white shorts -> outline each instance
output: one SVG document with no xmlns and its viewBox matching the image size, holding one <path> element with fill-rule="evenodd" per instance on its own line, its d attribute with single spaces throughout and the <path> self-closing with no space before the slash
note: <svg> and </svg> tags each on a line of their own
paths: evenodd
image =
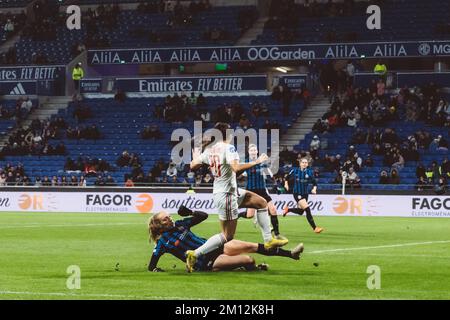
<svg viewBox="0 0 450 320">
<path fill-rule="evenodd" d="M 241 189 L 238 189 L 238 193 L 217 193 L 213 194 L 213 198 L 214 204 L 218 212 L 220 220 L 225 221 L 235 220 L 238 219 L 238 215 L 239 213 L 238 209 L 243 200 L 245 196 L 245 190 Z"/>
</svg>

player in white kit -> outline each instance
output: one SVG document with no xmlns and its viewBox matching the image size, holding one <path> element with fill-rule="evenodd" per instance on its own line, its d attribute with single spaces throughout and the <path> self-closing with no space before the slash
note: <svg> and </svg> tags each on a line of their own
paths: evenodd
<svg viewBox="0 0 450 320">
<path fill-rule="evenodd" d="M 231 127 L 225 123 L 216 123 L 215 128 L 225 137 L 224 141 L 215 141 L 206 147 L 202 153 L 197 149 L 194 148 L 193 159 L 190 165 L 191 169 L 195 170 L 204 164 L 209 165 L 210 170 L 214 176 L 213 195 L 213 199 L 216 209 L 218 210 L 222 233 L 210 237 L 205 244 L 195 250 L 186 252 L 186 264 L 188 272 L 192 272 L 198 256 L 206 254 L 221 247 L 228 241 L 232 240 L 236 230 L 238 215 L 239 215 L 238 208 L 241 207 L 257 209 L 258 222 L 262 230 L 265 246 L 268 249 L 282 246 L 288 243 L 288 240 L 276 239 L 272 237 L 268 212 L 267 201 L 262 197 L 252 192 L 237 188 L 236 172 L 243 171 L 264 162 L 268 160 L 268 156 L 263 154 L 254 161 L 247 163 L 239 163 L 239 156 L 231 142 L 233 135 L 226 132 Z"/>
</svg>

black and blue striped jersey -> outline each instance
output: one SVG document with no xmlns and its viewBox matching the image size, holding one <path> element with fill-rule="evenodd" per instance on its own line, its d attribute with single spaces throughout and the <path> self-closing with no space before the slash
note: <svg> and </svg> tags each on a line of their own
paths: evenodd
<svg viewBox="0 0 450 320">
<path fill-rule="evenodd" d="M 303 170 L 299 167 L 293 167 L 288 174 L 289 178 L 293 180 L 293 184 L 294 186 L 292 191 L 294 194 L 307 195 L 309 192 L 309 184 L 312 184 L 313 186 L 317 186 L 317 182 L 314 176 L 313 170 L 309 168 Z"/>
<path fill-rule="evenodd" d="M 199 237 L 192 232 L 190 228 L 195 225 L 206 219 L 207 215 L 203 215 L 205 216 L 191 217 L 176 221 L 173 228 L 163 233 L 156 243 L 149 266 L 149 270 L 152 270 L 156 267 L 160 257 L 165 253 L 169 253 L 181 260 L 185 263 L 186 259 L 185 254 L 187 250 L 195 250 L 206 242 L 206 239 Z M 198 258 L 198 263 L 202 263 L 203 256 Z"/>
<path fill-rule="evenodd" d="M 253 167 L 246 170 L 245 172 L 247 177 L 247 181 L 246 188 L 248 190 L 264 190 L 266 189 L 266 185 L 265 176 L 267 174 L 268 170 L 267 164 L 257 164 L 257 165 Z"/>
</svg>

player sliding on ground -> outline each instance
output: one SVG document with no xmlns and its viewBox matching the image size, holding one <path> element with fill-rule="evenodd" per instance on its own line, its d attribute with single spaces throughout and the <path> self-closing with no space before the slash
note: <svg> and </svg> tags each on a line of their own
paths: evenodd
<svg viewBox="0 0 450 320">
<path fill-rule="evenodd" d="M 244 171 L 242 175 L 247 177 L 246 190 L 253 192 L 262 197 L 267 201 L 268 205 L 268 209 L 274 234 L 276 239 L 287 239 L 280 234 L 279 229 L 279 224 L 278 220 L 277 211 L 274 205 L 267 189 L 266 182 L 266 178 L 269 174 L 272 178 L 273 175 L 270 169 L 266 164 L 262 163 Z M 250 144 L 248 149 L 249 157 L 249 161 L 256 161 L 258 157 L 258 147 L 254 144 Z M 251 208 L 246 211 L 240 213 L 239 216 L 243 218 L 251 218 L 255 216 L 256 210 Z"/>
<path fill-rule="evenodd" d="M 254 161 L 247 163 L 239 163 L 239 156 L 235 148 L 231 143 L 233 136 L 232 131 L 227 123 L 217 123 L 214 128 L 220 133 L 222 139 L 206 141 L 202 153 L 195 147 L 193 151 L 193 159 L 189 167 L 194 171 L 204 164 L 208 165 L 214 177 L 213 188 L 213 200 L 216 210 L 218 211 L 222 232 L 211 237 L 203 245 L 196 249 L 187 251 L 186 256 L 186 266 L 188 272 L 192 272 L 197 259 L 201 256 L 209 253 L 221 247 L 228 241 L 232 240 L 236 231 L 239 207 L 257 209 L 258 222 L 262 231 L 266 249 L 283 246 L 289 241 L 276 239 L 272 237 L 268 212 L 267 201 L 254 193 L 237 188 L 236 172 L 244 171 L 268 160 L 268 156 L 264 154 Z"/>
<path fill-rule="evenodd" d="M 300 160 L 300 167 L 293 167 L 289 173 L 288 178 L 285 183 L 286 190 L 289 190 L 289 181 L 292 181 L 293 187 L 293 194 L 294 198 L 298 205 L 298 208 L 292 208 L 284 207 L 283 211 L 284 211 L 283 215 L 286 216 L 288 212 L 295 213 L 301 215 L 306 211 L 306 217 L 310 225 L 315 233 L 319 233 L 323 231 L 323 228 L 317 227 L 315 223 L 308 204 L 308 194 L 309 186 L 310 182 L 313 186 L 311 192 L 312 194 L 316 194 L 317 190 L 317 183 L 313 173 L 312 169 L 308 168 L 308 161 L 305 157 Z"/>
<path fill-rule="evenodd" d="M 157 243 L 148 266 L 148 271 L 159 272 L 164 271 L 156 266 L 162 254 L 169 253 L 181 260 L 186 261 L 185 252 L 189 250 L 195 250 L 207 241 L 193 233 L 190 228 L 200 223 L 208 218 L 208 214 L 198 211 L 193 211 L 181 205 L 178 211 L 179 216 L 190 216 L 190 217 L 174 222 L 169 214 L 163 211 L 150 218 L 148 225 L 151 240 Z M 256 266 L 255 259 L 243 253 L 256 253 L 267 256 L 274 256 L 287 257 L 295 260 L 299 260 L 304 248 L 303 244 L 297 245 L 294 249 L 289 251 L 277 247 L 268 249 L 262 244 L 246 242 L 238 240 L 230 240 L 222 246 L 198 258 L 193 268 L 195 271 L 218 271 L 233 270 L 237 268 L 244 268 L 248 271 L 259 270 L 267 270 L 268 266 L 264 264 Z"/>
</svg>

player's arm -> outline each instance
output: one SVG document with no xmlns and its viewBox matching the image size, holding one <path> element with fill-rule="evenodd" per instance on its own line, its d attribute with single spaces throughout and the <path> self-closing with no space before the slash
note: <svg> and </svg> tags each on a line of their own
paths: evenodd
<svg viewBox="0 0 450 320">
<path fill-rule="evenodd" d="M 284 186 L 287 192 L 288 190 L 289 192 L 289 180 L 291 176 L 294 172 L 293 168 L 285 177 L 285 182 Z"/>
<path fill-rule="evenodd" d="M 312 190 L 311 191 L 312 194 L 316 194 L 317 192 L 317 181 L 315 177 L 314 178 L 314 174 L 311 170 L 310 180 L 313 186 Z"/>
<path fill-rule="evenodd" d="M 193 211 L 186 207 L 182 205 L 178 210 L 178 214 L 183 217 L 189 217 L 178 221 L 174 224 L 178 225 L 182 225 L 188 228 L 192 227 L 202 222 L 208 218 L 208 214 L 204 212 L 200 211 Z"/>
<path fill-rule="evenodd" d="M 247 177 L 247 173 L 246 170 L 241 170 L 237 172 L 236 171 L 236 176 L 239 177 L 239 176 L 246 177 Z"/>
<path fill-rule="evenodd" d="M 157 265 L 162 254 L 160 250 L 154 249 L 156 250 L 154 250 L 148 265 L 148 271 L 153 272 L 162 272 L 165 271 L 157 267 Z"/>
<path fill-rule="evenodd" d="M 230 165 L 231 165 L 232 170 L 236 173 L 242 172 L 253 167 L 266 161 L 269 159 L 267 155 L 265 154 L 263 154 L 254 161 L 247 163 L 239 163 L 239 161 L 238 159 L 231 161 Z"/>
</svg>

